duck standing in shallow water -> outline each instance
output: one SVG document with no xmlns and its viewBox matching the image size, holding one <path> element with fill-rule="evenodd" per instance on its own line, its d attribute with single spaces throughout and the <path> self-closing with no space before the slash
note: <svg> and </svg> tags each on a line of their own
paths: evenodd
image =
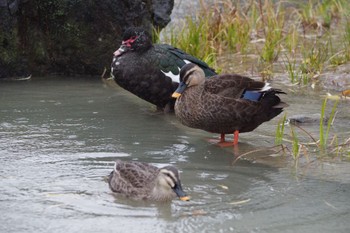
<svg viewBox="0 0 350 233">
<path fill-rule="evenodd" d="M 119 49 L 114 52 L 114 57 L 111 66 L 111 76 L 118 85 L 141 98 L 155 105 L 160 109 L 167 111 L 173 111 L 175 101 L 171 96 L 177 87 L 179 82 L 179 72 L 182 66 L 189 62 L 194 63 L 203 69 L 206 76 L 211 76 L 217 74 L 206 63 L 186 53 L 181 50 L 166 44 L 152 44 L 151 37 L 147 31 L 139 27 L 129 28 L 124 32 L 122 44 Z"/>
<path fill-rule="evenodd" d="M 234 74 L 227 74 L 212 76 L 214 77 L 205 80 L 203 71 L 197 65 L 189 63 L 183 66 L 180 72 L 180 82 L 179 86 L 172 96 L 177 99 L 175 105 L 175 113 L 178 119 L 185 125 L 190 127 L 204 130 L 209 132 L 221 134 L 220 144 L 225 145 L 225 134 L 234 133 L 234 138 L 233 145 L 237 145 L 239 133 L 248 132 L 252 131 L 264 122 L 268 121 L 281 113 L 284 107 L 289 106 L 285 103 L 275 94 L 286 94 L 280 90 L 271 88 L 267 83 L 254 80 L 250 78 Z"/>
<path fill-rule="evenodd" d="M 160 201 L 169 201 L 178 196 L 180 200 L 187 201 L 190 199 L 182 189 L 178 171 L 174 166 L 167 166 L 162 168 L 158 168 L 152 165 L 146 163 L 131 161 L 129 162 L 118 160 L 114 164 L 114 169 L 109 176 L 108 182 L 109 186 L 112 191 L 133 199 Z"/>
</svg>

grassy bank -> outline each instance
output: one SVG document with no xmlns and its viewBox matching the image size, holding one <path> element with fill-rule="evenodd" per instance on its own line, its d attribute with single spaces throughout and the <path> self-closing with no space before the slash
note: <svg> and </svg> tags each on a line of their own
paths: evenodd
<svg viewBox="0 0 350 233">
<path fill-rule="evenodd" d="M 319 77 L 325 69 L 341 65 L 350 61 L 350 3 L 346 0 L 328 0 L 322 1 L 318 0 L 300 1 L 288 1 L 252 0 L 244 2 L 227 0 L 220 1 L 218 0 L 213 3 L 202 1 L 195 15 L 185 17 L 181 25 L 174 28 L 167 28 L 164 32 L 164 43 L 169 43 L 186 51 L 191 54 L 200 58 L 208 63 L 219 71 L 227 70 L 229 66 L 234 70 L 238 60 L 240 64 L 250 68 L 254 64 L 253 71 L 266 79 L 274 78 L 275 71 L 283 69 L 287 73 L 291 83 L 306 85 L 317 82 Z"/>
</svg>

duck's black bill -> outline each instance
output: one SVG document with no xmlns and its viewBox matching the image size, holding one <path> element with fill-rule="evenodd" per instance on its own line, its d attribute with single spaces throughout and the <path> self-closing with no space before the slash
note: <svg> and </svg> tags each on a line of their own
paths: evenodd
<svg viewBox="0 0 350 233">
<path fill-rule="evenodd" d="M 187 86 L 187 84 L 183 82 L 180 82 L 178 87 L 172 95 L 173 98 L 177 98 L 181 96 L 182 92 L 183 93 Z"/>
<path fill-rule="evenodd" d="M 183 190 L 181 186 L 182 185 L 177 183 L 173 188 L 174 191 L 179 198 L 180 200 L 185 201 L 189 201 L 190 199 L 190 198 Z"/>
</svg>

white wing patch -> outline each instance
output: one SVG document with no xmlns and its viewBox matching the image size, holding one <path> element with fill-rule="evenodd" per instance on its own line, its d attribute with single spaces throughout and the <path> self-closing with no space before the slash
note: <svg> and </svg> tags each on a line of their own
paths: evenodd
<svg viewBox="0 0 350 233">
<path fill-rule="evenodd" d="M 161 70 L 162 73 L 168 77 L 169 77 L 171 78 L 173 82 L 179 83 L 180 78 L 179 74 L 177 75 L 173 74 L 171 71 L 167 72 L 165 72 Z M 180 70 L 179 67 L 178 69 Z"/>
<path fill-rule="evenodd" d="M 264 87 L 259 90 L 259 92 L 263 92 L 268 90 L 272 88 L 271 87 L 269 83 L 265 83 Z"/>
<path fill-rule="evenodd" d="M 164 75 L 166 75 L 166 76 L 171 78 L 173 82 L 179 83 L 180 82 L 179 79 L 180 81 L 180 77 L 179 73 L 178 75 L 173 74 L 171 71 L 167 72 L 165 72 L 161 70 Z M 183 60 L 186 64 L 191 63 L 189 60 L 183 59 L 185 60 Z M 179 72 L 180 71 L 180 67 L 178 67 Z"/>
</svg>

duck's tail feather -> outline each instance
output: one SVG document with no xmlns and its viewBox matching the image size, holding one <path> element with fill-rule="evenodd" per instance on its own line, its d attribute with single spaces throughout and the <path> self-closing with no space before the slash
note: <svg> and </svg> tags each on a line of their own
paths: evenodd
<svg viewBox="0 0 350 233">
<path fill-rule="evenodd" d="M 283 108 L 287 107 L 289 105 L 281 100 L 277 94 L 286 94 L 286 93 L 278 89 L 271 89 L 266 92 L 265 93 L 261 100 L 264 107 L 265 108 L 267 113 L 268 113 L 267 116 L 269 120 L 275 117 L 280 114 L 283 110 Z"/>
<path fill-rule="evenodd" d="M 269 93 L 280 94 L 287 94 L 279 89 L 275 89 L 271 87 L 269 83 L 265 83 L 256 81 L 255 82 L 251 82 L 249 88 L 246 89 L 242 94 L 241 98 L 253 101 L 259 101 L 266 97 L 264 96 Z"/>
<path fill-rule="evenodd" d="M 281 101 L 279 104 L 272 106 L 274 108 L 282 108 L 282 109 L 289 106 L 287 103 Z"/>
</svg>

